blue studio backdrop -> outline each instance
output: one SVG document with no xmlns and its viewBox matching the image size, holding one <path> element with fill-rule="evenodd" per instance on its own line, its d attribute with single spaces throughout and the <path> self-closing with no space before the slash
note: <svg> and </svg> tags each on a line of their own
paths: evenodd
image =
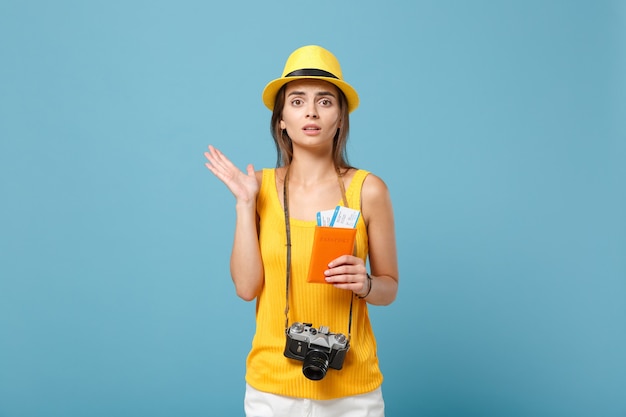
<svg viewBox="0 0 626 417">
<path fill-rule="evenodd" d="M 0 417 L 243 416 L 245 359 L 254 329 L 254 304 L 236 298 L 227 267 L 234 224 L 234 198 L 205 168 L 203 153 L 209 143 L 217 146 L 239 166 L 272 167 L 276 156 L 269 132 L 269 112 L 260 101 L 264 83 L 279 76 L 288 53 L 301 45 L 320 44 L 339 56 L 346 79 L 358 90 L 363 104 L 352 115 L 349 161 L 381 176 L 389 186 L 395 207 L 401 276 L 397 301 L 388 307 L 370 307 L 385 381 L 383 386 L 388 416 L 465 417 L 625 417 L 626 407 L 626 3 L 622 1 L 301 1 L 1 1 L 0 9 Z"/>
</svg>

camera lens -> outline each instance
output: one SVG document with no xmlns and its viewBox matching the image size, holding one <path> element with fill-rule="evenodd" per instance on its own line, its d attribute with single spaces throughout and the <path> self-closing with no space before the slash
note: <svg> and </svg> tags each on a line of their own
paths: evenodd
<svg viewBox="0 0 626 417">
<path fill-rule="evenodd" d="M 317 350 L 309 350 L 303 362 L 303 374 L 308 378 L 312 380 L 320 380 L 325 377 L 326 373 L 328 369 L 329 361 L 328 355 L 324 352 Z"/>
</svg>

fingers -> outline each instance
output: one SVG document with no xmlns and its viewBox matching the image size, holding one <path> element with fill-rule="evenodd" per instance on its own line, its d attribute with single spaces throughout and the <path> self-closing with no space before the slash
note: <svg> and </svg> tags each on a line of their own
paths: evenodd
<svg viewBox="0 0 626 417">
<path fill-rule="evenodd" d="M 232 163 L 226 156 L 213 146 L 209 144 L 208 151 L 204 153 L 207 160 L 205 166 L 220 180 L 228 187 L 238 202 L 248 202 L 255 200 L 259 185 L 257 181 L 253 165 L 249 163 L 246 169 L 247 173 L 243 172 Z"/>
<path fill-rule="evenodd" d="M 356 275 L 352 274 L 347 274 L 343 275 L 326 276 L 326 282 L 333 285 L 336 288 L 345 290 L 349 290 L 357 294 L 361 294 L 366 291 L 367 281 L 367 274 L 360 274 Z"/>
<path fill-rule="evenodd" d="M 325 271 L 325 278 L 327 282 L 364 282 L 367 277 L 367 273 L 364 268 L 337 267 Z"/>
<path fill-rule="evenodd" d="M 228 185 L 230 183 L 241 173 L 237 167 L 222 153 L 217 149 L 210 145 L 209 146 L 209 151 L 204 153 L 204 154 L 208 161 L 205 165 L 215 176 Z"/>
<path fill-rule="evenodd" d="M 350 255 L 344 255 L 335 259 L 328 264 L 329 268 L 334 268 L 341 265 L 359 265 L 364 266 L 364 264 L 363 260 L 357 257 Z"/>
<path fill-rule="evenodd" d="M 359 258 L 349 255 L 344 255 L 332 261 L 329 265 L 329 269 L 325 271 L 326 278 L 326 282 L 333 284 L 337 288 L 349 290 L 353 291 L 357 293 L 362 292 L 367 279 L 367 271 L 363 261 Z"/>
<path fill-rule="evenodd" d="M 209 168 L 209 164 L 219 172 L 228 172 L 232 170 L 234 166 L 228 158 L 217 149 L 210 145 L 209 146 L 209 152 L 204 153 L 205 157 L 208 159 L 209 163 L 205 164 Z"/>
</svg>

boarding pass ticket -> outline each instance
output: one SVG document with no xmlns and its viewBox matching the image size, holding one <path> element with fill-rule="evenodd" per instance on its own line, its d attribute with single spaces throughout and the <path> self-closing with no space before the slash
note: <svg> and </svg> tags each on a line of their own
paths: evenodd
<svg viewBox="0 0 626 417">
<path fill-rule="evenodd" d="M 355 228 L 360 215 L 360 211 L 346 207 L 338 206 L 333 210 L 328 210 L 317 212 L 317 222 L 318 226 L 349 228 Z"/>
</svg>

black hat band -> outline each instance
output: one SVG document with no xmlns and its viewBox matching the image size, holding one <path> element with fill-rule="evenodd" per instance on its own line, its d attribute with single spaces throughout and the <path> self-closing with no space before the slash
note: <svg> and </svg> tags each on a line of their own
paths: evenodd
<svg viewBox="0 0 626 417">
<path fill-rule="evenodd" d="M 302 76 L 309 77 L 313 76 L 318 77 L 325 77 L 329 78 L 340 79 L 338 77 L 329 72 L 323 70 L 317 69 L 299 69 L 289 73 L 284 77 L 295 77 Z"/>
</svg>

